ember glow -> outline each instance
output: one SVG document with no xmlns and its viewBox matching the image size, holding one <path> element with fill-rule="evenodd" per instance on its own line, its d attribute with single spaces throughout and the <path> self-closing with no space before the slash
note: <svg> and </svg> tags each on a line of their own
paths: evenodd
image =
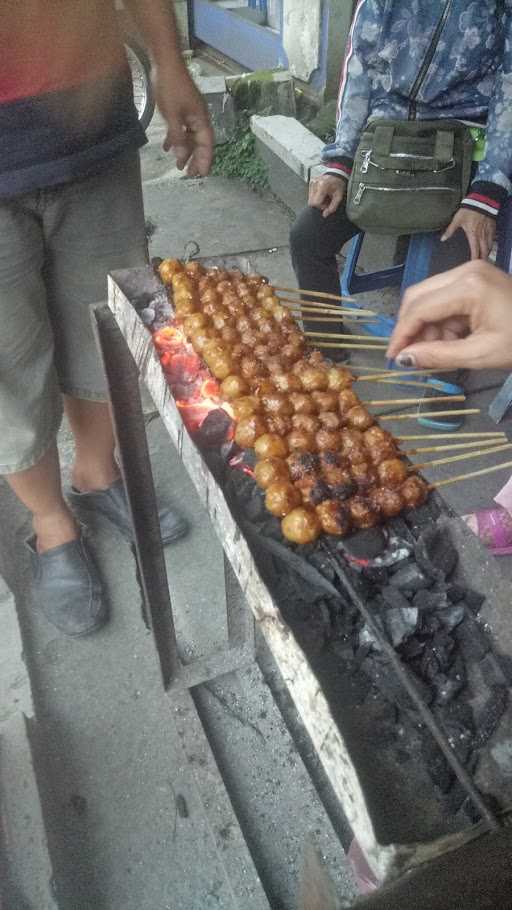
<svg viewBox="0 0 512 910">
<path fill-rule="evenodd" d="M 212 411 L 222 408 L 229 416 L 234 417 L 230 405 L 221 403 L 219 383 L 211 375 L 186 339 L 181 328 L 171 322 L 154 333 L 153 340 L 163 370 L 186 428 L 193 434 L 199 431 L 208 414 Z"/>
</svg>

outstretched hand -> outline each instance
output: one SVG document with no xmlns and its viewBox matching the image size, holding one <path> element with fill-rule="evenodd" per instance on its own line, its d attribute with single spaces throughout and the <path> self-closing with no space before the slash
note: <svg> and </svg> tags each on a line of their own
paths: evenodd
<svg viewBox="0 0 512 910">
<path fill-rule="evenodd" d="M 473 369 L 512 368 L 512 278 L 490 264 L 478 261 L 469 263 L 431 278 L 411 288 L 406 292 L 388 350 L 388 356 L 403 367 L 451 369 L 464 368 Z"/>
</svg>

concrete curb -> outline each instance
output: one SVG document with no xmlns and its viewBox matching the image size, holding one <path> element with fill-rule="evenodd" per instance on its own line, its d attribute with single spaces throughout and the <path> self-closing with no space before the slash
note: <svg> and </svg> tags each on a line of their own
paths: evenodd
<svg viewBox="0 0 512 910">
<path fill-rule="evenodd" d="M 2 634 L 0 641 L 0 830 L 1 850 L 0 865 L 6 863 L 0 885 L 0 908 L 22 906 L 28 910 L 58 910 L 51 888 L 53 875 L 27 726 L 34 716 L 34 710 L 29 676 L 23 658 L 23 648 L 14 597 L 0 576 L 0 619 Z"/>
<path fill-rule="evenodd" d="M 256 140 L 256 147 L 268 170 L 270 187 L 273 193 L 297 214 L 307 202 L 307 189 L 310 179 L 323 173 L 325 169 L 320 162 L 324 143 L 294 117 L 287 117 L 280 115 L 266 116 L 254 115 L 251 119 L 251 128 Z"/>
</svg>

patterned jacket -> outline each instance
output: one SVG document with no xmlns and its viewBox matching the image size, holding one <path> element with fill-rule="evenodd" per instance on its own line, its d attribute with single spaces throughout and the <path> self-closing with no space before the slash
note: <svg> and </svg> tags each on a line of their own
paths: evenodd
<svg viewBox="0 0 512 910">
<path fill-rule="evenodd" d="M 359 138 L 367 121 L 375 118 L 404 119 L 424 119 L 451 118 L 487 126 L 487 150 L 484 160 L 479 163 L 475 176 L 463 205 L 496 217 L 512 186 L 512 0 L 358 0 L 348 43 L 341 81 L 335 142 L 325 147 L 322 159 L 328 172 L 349 178 Z"/>
</svg>

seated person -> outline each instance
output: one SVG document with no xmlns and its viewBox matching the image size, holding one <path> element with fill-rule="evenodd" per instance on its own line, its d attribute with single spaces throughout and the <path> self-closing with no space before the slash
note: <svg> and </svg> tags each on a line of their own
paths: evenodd
<svg viewBox="0 0 512 910">
<path fill-rule="evenodd" d="M 299 215 L 292 228 L 290 239 L 292 260 L 299 288 L 339 294 L 339 278 L 336 257 L 343 245 L 359 231 L 345 215 L 346 188 L 361 133 L 369 121 L 376 118 L 433 120 L 454 119 L 487 129 L 487 149 L 474 170 L 472 183 L 457 213 L 443 235 L 444 242 L 433 260 L 431 273 L 438 273 L 470 259 L 486 259 L 494 243 L 497 214 L 511 189 L 512 149 L 510 138 L 511 109 L 509 103 L 512 80 L 512 0 L 482 0 L 478 3 L 458 0 L 442 4 L 424 0 L 392 0 L 358 0 L 351 29 L 341 83 L 335 141 L 324 149 L 325 174 L 311 181 L 308 206 Z"/>
</svg>

